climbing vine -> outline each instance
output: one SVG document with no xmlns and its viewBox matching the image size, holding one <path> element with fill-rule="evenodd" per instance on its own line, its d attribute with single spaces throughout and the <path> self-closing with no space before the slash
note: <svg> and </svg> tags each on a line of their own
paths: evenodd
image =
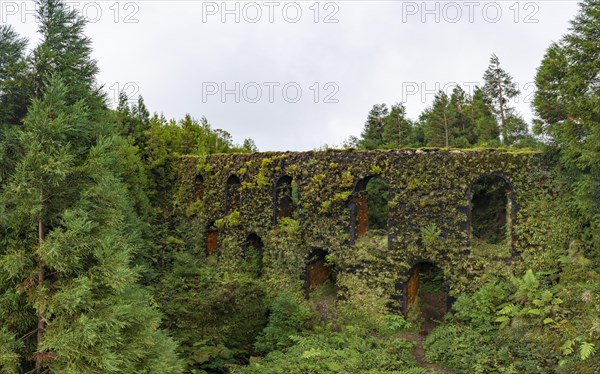
<svg viewBox="0 0 600 374">
<path fill-rule="evenodd" d="M 302 294 L 307 281 L 305 272 L 307 256 L 315 249 L 327 250 L 330 261 L 338 274 L 337 281 L 340 294 L 355 292 L 359 289 L 371 290 L 385 298 L 388 306 L 402 307 L 402 282 L 406 281 L 410 267 L 419 260 L 427 260 L 437 264 L 444 272 L 451 285 L 450 293 L 476 289 L 482 283 L 483 269 L 493 266 L 514 268 L 523 271 L 539 261 L 536 257 L 553 237 L 549 232 L 551 224 L 540 221 L 538 215 L 542 214 L 551 220 L 552 214 L 536 203 L 556 193 L 549 167 L 541 154 L 532 151 L 419 149 L 415 150 L 372 151 L 273 152 L 246 154 L 228 154 L 181 158 L 179 183 L 180 199 L 188 203 L 187 214 L 198 234 L 200 247 L 206 246 L 206 233 L 209 223 L 215 222 L 219 237 L 218 261 L 229 266 L 241 266 L 244 260 L 242 248 L 245 238 L 253 232 L 264 242 L 263 278 L 274 294 L 283 289 Z M 498 175 L 510 182 L 515 201 L 514 218 L 509 220 L 514 238 L 503 245 L 511 247 L 510 256 L 485 256 L 472 248 L 479 243 L 471 238 L 468 215 L 471 184 L 483 175 Z M 389 189 L 387 230 L 369 230 L 367 234 L 355 241 L 351 228 L 352 218 L 350 206 L 356 183 L 368 176 L 379 176 Z M 297 216 L 274 220 L 275 185 L 282 176 L 290 176 L 297 187 Z M 226 183 L 232 174 L 241 180 L 241 203 L 236 211 L 226 213 Z M 196 201 L 192 186 L 199 174 L 205 186 L 202 201 Z M 432 226 L 437 234 L 431 237 Z"/>
</svg>

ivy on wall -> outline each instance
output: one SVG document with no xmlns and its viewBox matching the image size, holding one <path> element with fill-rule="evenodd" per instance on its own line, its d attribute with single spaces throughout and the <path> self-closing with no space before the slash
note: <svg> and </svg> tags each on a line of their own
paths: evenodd
<svg viewBox="0 0 600 374">
<path fill-rule="evenodd" d="M 418 149 L 414 150 L 373 151 L 337 150 L 302 152 L 276 152 L 245 154 L 226 154 L 197 157 L 188 156 L 181 158 L 178 200 L 186 207 L 187 219 L 191 221 L 199 250 L 206 246 L 206 231 L 213 221 L 218 230 L 219 251 L 211 257 L 221 265 L 235 267 L 245 266 L 244 245 L 246 238 L 253 233 L 264 242 L 261 277 L 274 295 L 283 289 L 301 294 L 306 284 L 306 263 L 308 255 L 316 248 L 329 252 L 328 258 L 338 273 L 337 281 L 340 294 L 351 292 L 377 293 L 386 297 L 388 305 L 402 306 L 402 282 L 406 281 L 410 267 L 419 260 L 427 260 L 437 264 L 444 272 L 451 285 L 451 293 L 477 288 L 484 269 L 490 267 L 524 269 L 532 265 L 525 262 L 539 261 L 538 251 L 553 237 L 549 232 L 551 225 L 537 219 L 540 215 L 553 216 L 541 211 L 538 202 L 556 194 L 550 167 L 542 154 L 531 151 Z M 509 182 L 514 199 L 513 213 L 509 221 L 512 237 L 505 245 L 510 245 L 514 257 L 500 260 L 493 256 L 483 256 L 471 248 L 477 243 L 471 240 L 469 214 L 471 184 L 484 175 L 497 175 Z M 369 230 L 368 234 L 353 243 L 351 232 L 351 211 L 349 207 L 356 183 L 368 176 L 378 176 L 386 183 L 389 193 L 387 230 Z M 274 221 L 277 181 L 283 176 L 290 176 L 297 186 L 298 203 L 297 214 Z M 239 181 L 240 203 L 228 201 L 227 182 L 233 174 Z M 433 226 L 438 235 L 424 242 L 423 229 Z M 198 175 L 202 181 L 202 194 L 198 193 Z M 526 221 L 527 229 L 521 226 Z"/>
</svg>

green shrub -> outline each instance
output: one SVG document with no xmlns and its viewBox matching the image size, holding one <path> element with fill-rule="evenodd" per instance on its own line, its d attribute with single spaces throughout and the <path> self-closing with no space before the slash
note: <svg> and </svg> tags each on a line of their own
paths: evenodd
<svg viewBox="0 0 600 374">
<path fill-rule="evenodd" d="M 311 313 L 305 304 L 298 301 L 295 297 L 288 293 L 282 293 L 274 300 L 269 318 L 268 323 L 256 341 L 255 347 L 257 351 L 265 353 L 290 346 L 293 342 L 291 336 L 300 333 L 304 328 L 309 318 L 311 317 Z"/>
<path fill-rule="evenodd" d="M 313 332 L 305 332 L 300 335 L 292 336 L 293 345 L 285 349 L 273 351 L 263 358 L 253 358 L 249 366 L 234 368 L 232 372 L 238 374 L 301 374 L 312 373 L 316 374 L 339 373 L 369 373 L 373 374 L 392 373 L 423 373 L 427 372 L 420 368 L 412 354 L 413 344 L 403 339 L 395 338 L 386 338 L 378 336 L 367 330 L 350 326 L 333 328 L 329 327 L 316 328 Z"/>
<path fill-rule="evenodd" d="M 218 266 L 204 264 L 195 256 L 180 252 L 176 257 L 172 271 L 163 278 L 159 301 L 161 308 L 167 317 L 165 324 L 180 343 L 180 354 L 187 359 L 188 370 L 209 370 L 213 372 L 226 372 L 225 366 L 234 363 L 244 363 L 253 350 L 254 340 L 267 323 L 267 310 L 266 293 L 261 282 L 248 273 L 220 269 Z"/>
<path fill-rule="evenodd" d="M 459 296 L 453 306 L 453 312 L 450 318 L 454 320 L 469 324 L 477 329 L 486 330 L 494 329 L 494 322 L 497 317 L 497 312 L 500 305 L 505 302 L 508 295 L 507 285 L 494 281 L 487 283 L 472 295 L 464 294 Z"/>
</svg>

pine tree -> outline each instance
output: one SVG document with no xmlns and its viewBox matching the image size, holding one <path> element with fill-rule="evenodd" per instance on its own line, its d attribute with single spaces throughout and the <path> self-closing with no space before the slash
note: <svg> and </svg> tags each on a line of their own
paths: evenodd
<svg viewBox="0 0 600 374">
<path fill-rule="evenodd" d="M 25 83 L 27 68 L 25 52 L 27 40 L 21 37 L 9 26 L 0 24 L 0 182 L 4 180 L 14 165 L 13 160 L 19 152 L 15 145 L 16 142 L 14 138 L 16 128 L 20 123 L 27 110 L 29 92 Z"/>
<path fill-rule="evenodd" d="M 571 23 L 569 33 L 548 48 L 536 75 L 536 94 L 534 98 L 534 106 L 538 119 L 537 131 L 548 138 L 558 150 L 572 194 L 570 201 L 577 209 L 581 228 L 585 228 L 584 239 L 595 247 L 596 254 L 600 254 L 600 178 L 600 86 L 597 81 L 600 73 L 600 0 L 585 0 L 580 3 L 579 13 Z"/>
<path fill-rule="evenodd" d="M 118 136 L 95 84 L 96 63 L 90 58 L 91 48 L 89 40 L 82 33 L 85 21 L 61 1 L 39 1 L 39 12 L 41 41 L 32 54 L 32 70 L 24 82 L 34 98 L 21 125 L 14 127 L 12 140 L 19 151 L 11 155 L 12 165 L 0 192 L 0 299 L 0 372 L 24 371 L 76 373 L 87 372 L 180 372 L 181 366 L 174 352 L 175 344 L 158 329 L 160 314 L 148 305 L 150 297 L 137 283 L 139 276 L 132 264 L 147 243 L 141 238 L 142 226 L 136 210 L 142 194 L 136 194 L 133 180 L 139 175 L 139 161 L 131 158 L 131 148 Z"/>
<path fill-rule="evenodd" d="M 99 70 L 96 61 L 91 58 L 91 40 L 84 35 L 85 19 L 77 11 L 61 0 L 36 0 L 38 11 L 38 31 L 41 35 L 41 43 L 33 50 L 32 63 L 32 75 L 31 80 L 34 87 L 34 93 L 37 98 L 42 96 L 48 81 L 53 75 L 60 74 L 69 90 L 67 100 L 71 104 L 85 97 L 92 110 L 99 108 L 104 109 L 104 96 L 96 86 L 96 76 Z"/>
<path fill-rule="evenodd" d="M 241 147 L 243 151 L 247 153 L 258 152 L 258 149 L 253 139 L 249 138 L 247 138 L 243 140 L 242 147 Z"/>
<path fill-rule="evenodd" d="M 137 103 L 131 106 L 129 104 L 129 99 L 123 91 L 119 95 L 119 102 L 115 112 L 116 116 L 116 121 L 118 129 L 121 135 L 127 137 L 130 143 L 138 148 L 144 157 L 144 152 L 148 138 L 148 132 L 150 129 L 150 115 L 144 103 L 143 97 L 139 95 Z"/>
<path fill-rule="evenodd" d="M 385 120 L 389 113 L 386 104 L 376 104 L 370 111 L 366 120 L 359 144 L 360 148 L 365 149 L 374 149 L 381 148 L 384 144 L 383 135 Z"/>
<path fill-rule="evenodd" d="M 450 99 L 448 111 L 449 121 L 453 130 L 453 135 L 451 139 L 451 145 L 457 147 L 468 147 L 474 144 L 474 125 L 471 117 L 468 116 L 468 111 L 470 103 L 470 99 L 467 93 L 458 85 L 453 89 Z"/>
<path fill-rule="evenodd" d="M 468 115 L 473 123 L 474 129 L 475 140 L 473 144 L 491 146 L 498 146 L 500 141 L 500 131 L 496 117 L 494 116 L 493 109 L 489 101 L 480 87 L 476 87 L 474 91 L 470 106 L 468 110 Z"/>
<path fill-rule="evenodd" d="M 0 25 L 0 126 L 19 123 L 26 111 L 28 93 L 24 88 L 24 79 L 27 69 L 25 51 L 27 44 L 27 39 L 18 36 L 12 27 L 5 25 Z"/>
<path fill-rule="evenodd" d="M 34 309 L 37 315 L 35 326 L 28 326 L 29 331 L 22 330 L 32 318 L 26 315 L 8 328 L 15 334 L 27 336 L 35 332 L 35 371 L 49 370 L 67 373 L 122 371 L 178 372 L 179 366 L 174 351 L 176 345 L 156 329 L 160 320 L 159 313 L 148 306 L 148 296 L 136 283 L 138 275 L 130 266 L 131 259 L 140 249 L 139 228 L 129 201 L 126 188 L 112 170 L 117 157 L 111 138 L 97 137 L 94 124 L 83 100 L 69 106 L 66 86 L 59 80 L 53 78 L 42 99 L 34 101 L 19 133 L 20 145 L 24 152 L 0 197 L 1 229 L 9 234 L 4 239 L 0 258 L 2 283 L 14 285 L 16 291 L 5 289 L 5 294 Z M 20 351 L 21 365 L 26 368 L 32 352 Z M 3 316 L 11 310 L 2 310 Z"/>
<path fill-rule="evenodd" d="M 506 139 L 506 121 L 510 108 L 507 101 L 515 97 L 520 93 L 517 86 L 513 81 L 513 77 L 501 67 L 499 59 L 494 53 L 490 59 L 490 64 L 484 74 L 483 78 L 485 83 L 483 87 L 483 91 L 492 103 L 494 103 L 496 112 L 499 117 L 500 129 L 503 141 Z"/>
<path fill-rule="evenodd" d="M 450 102 L 448 97 L 443 91 L 439 91 L 435 96 L 431 107 L 427 108 L 420 116 L 427 146 L 442 147 L 449 147 L 450 143 L 450 138 L 452 129 L 452 125 L 449 110 L 449 106 Z"/>
<path fill-rule="evenodd" d="M 406 147 L 414 144 L 411 121 L 406 116 L 406 109 L 402 103 L 397 103 L 399 104 L 392 105 L 390 113 L 385 117 L 382 135 L 382 139 L 383 143 L 382 148 L 397 148 Z"/>
<path fill-rule="evenodd" d="M 506 119 L 505 132 L 506 136 L 504 144 L 508 146 L 513 146 L 518 145 L 526 140 L 530 138 L 527 122 L 519 115 L 514 113 L 510 113 Z"/>
</svg>

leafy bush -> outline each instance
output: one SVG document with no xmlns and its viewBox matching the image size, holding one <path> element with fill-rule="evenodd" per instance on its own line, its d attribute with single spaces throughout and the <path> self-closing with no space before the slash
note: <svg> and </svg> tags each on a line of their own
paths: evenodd
<svg viewBox="0 0 600 374">
<path fill-rule="evenodd" d="M 487 283 L 472 295 L 463 294 L 459 296 L 453 306 L 453 314 L 449 319 L 472 325 L 481 330 L 489 330 L 494 328 L 493 323 L 497 316 L 497 311 L 500 305 L 505 302 L 508 295 L 507 285 L 496 281 L 492 281 Z"/>
<path fill-rule="evenodd" d="M 165 325 L 169 328 L 180 343 L 180 352 L 187 360 L 188 370 L 199 369 L 215 372 L 226 372 L 225 366 L 232 363 L 244 363 L 252 351 L 255 338 L 267 323 L 267 310 L 266 293 L 262 284 L 250 274 L 228 270 L 223 270 L 216 266 L 204 264 L 196 257 L 185 253 L 179 253 L 176 258 L 172 271 L 164 277 L 159 302 L 168 319 Z"/>
<path fill-rule="evenodd" d="M 257 339 L 255 346 L 257 351 L 265 353 L 290 346 L 293 342 L 291 336 L 299 333 L 305 328 L 305 324 L 311 316 L 311 313 L 305 304 L 301 303 L 289 293 L 282 293 L 274 300 L 267 325 Z"/>
<path fill-rule="evenodd" d="M 283 350 L 273 351 L 263 358 L 253 358 L 249 366 L 232 369 L 235 374 L 260 374 L 281 373 L 298 374 L 313 373 L 317 374 L 334 373 L 421 373 L 428 372 L 420 368 L 411 353 L 413 346 L 410 342 L 397 338 L 385 338 L 374 335 L 367 330 L 351 326 L 345 326 L 340 330 L 327 327 L 292 337 L 293 345 Z"/>
</svg>

